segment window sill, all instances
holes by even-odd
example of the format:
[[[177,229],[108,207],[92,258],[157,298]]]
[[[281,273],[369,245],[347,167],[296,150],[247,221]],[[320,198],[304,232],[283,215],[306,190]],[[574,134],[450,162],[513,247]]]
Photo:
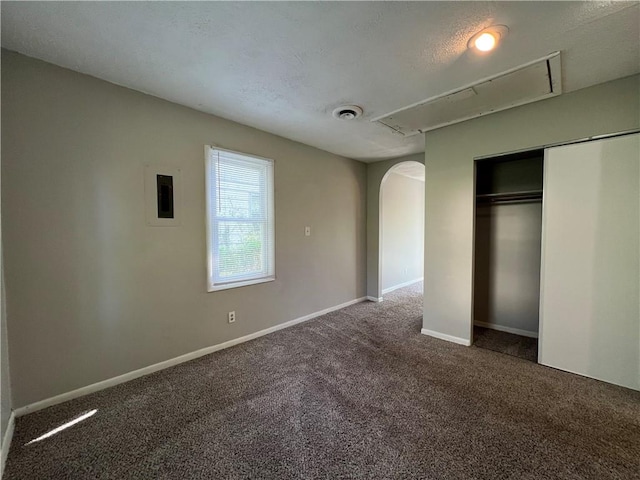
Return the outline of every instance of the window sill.
[[[232,283],[215,285],[209,284],[208,288],[208,292],[211,292],[236,288],[258,284],[263,283],[274,281],[276,277],[265,277],[267,278],[262,278],[243,281],[234,282]]]

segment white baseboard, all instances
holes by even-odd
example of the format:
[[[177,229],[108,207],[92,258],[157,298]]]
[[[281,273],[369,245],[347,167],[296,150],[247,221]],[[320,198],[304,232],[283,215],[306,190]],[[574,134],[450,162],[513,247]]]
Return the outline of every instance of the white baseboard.
[[[546,362],[541,354],[542,353],[540,350],[538,358],[538,364],[551,368],[555,370],[566,372],[576,375],[619,386],[637,391],[640,391],[640,382],[636,382],[631,384],[627,383],[622,383],[617,381],[613,381],[608,378],[601,378],[582,372],[580,372],[552,365]]]
[[[374,302],[379,303],[383,301],[383,297],[379,297],[367,296],[366,299],[372,302]]]
[[[523,330],[515,328],[503,326],[495,324],[490,324],[485,322],[475,321],[474,325],[503,332],[514,334],[527,337],[534,338],[538,338],[538,332]]]
[[[221,350],[225,349],[292,326],[363,301],[368,297],[362,297],[294,319],[254,333],[195,351],[121,375],[83,387],[15,409],[14,414],[18,417],[98,391],[165,369],[200,357]]]
[[[423,277],[416,279],[405,282],[388,288],[382,290],[382,295],[389,293],[393,291],[413,284],[423,281]]]
[[[449,335],[434,331],[422,328],[421,332],[422,334],[443,340],[466,346],[471,346],[471,341],[466,339]]]
[[[11,412],[6,430],[0,448],[0,479],[2,478],[13,435],[15,424],[15,418],[16,416],[14,412]]]

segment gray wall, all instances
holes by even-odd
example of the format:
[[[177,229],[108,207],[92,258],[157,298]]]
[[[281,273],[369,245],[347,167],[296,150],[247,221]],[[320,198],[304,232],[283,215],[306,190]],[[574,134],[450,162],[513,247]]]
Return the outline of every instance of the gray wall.
[[[474,210],[474,157],[537,147],[546,144],[636,128],[640,128],[640,76],[633,76],[528,105],[429,132],[425,136],[425,169],[425,290],[423,328],[470,341],[472,326],[472,297]]]
[[[7,302],[14,408],[285,322],[365,295],[365,235],[366,165],[307,146],[10,52],[2,51],[2,218],[5,243]],[[203,145],[214,142],[221,147],[275,159],[276,247],[276,281],[213,293],[206,292],[204,158]],[[151,227],[145,226],[143,164],[171,165],[182,168],[182,224],[178,227]],[[227,312],[235,309],[237,321],[228,325]],[[304,226],[312,226],[312,237],[304,237]]]
[[[369,297],[378,298],[382,295],[382,285],[380,275],[380,226],[379,222],[380,218],[380,191],[382,180],[389,170],[396,164],[407,161],[415,161],[420,163],[424,163],[424,154],[420,153],[394,159],[367,164],[367,223],[366,228],[367,232],[366,255],[367,269],[366,267],[367,285],[366,292]]]
[[[527,332],[529,336],[537,336],[539,320],[542,210],[542,205],[539,201],[530,203],[487,205],[478,205],[476,211],[474,293],[474,321],[484,323],[492,326],[505,327]]]
[[[424,182],[419,180],[395,173],[392,171],[382,184],[381,200],[382,220],[381,228],[382,232],[382,285],[383,291],[422,277],[424,262],[423,258],[424,246]]]
[[[1,234],[1,220],[0,223],[0,442],[3,441],[9,420],[12,408],[9,362],[7,329],[6,322],[6,308],[5,293],[4,270]]]

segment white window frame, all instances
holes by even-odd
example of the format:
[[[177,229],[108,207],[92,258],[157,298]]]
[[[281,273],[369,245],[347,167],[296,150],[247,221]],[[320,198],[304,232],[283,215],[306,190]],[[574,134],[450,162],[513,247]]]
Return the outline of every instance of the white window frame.
[[[224,149],[211,145],[205,145],[206,218],[207,278],[207,288],[208,292],[218,291],[268,282],[275,280],[275,245],[274,172],[275,164],[274,160],[240,152]],[[216,256],[214,244],[216,236],[216,225],[219,220],[216,216],[215,202],[218,198],[215,196],[216,180],[213,173],[212,162],[216,161],[215,153],[219,151],[229,153],[250,159],[259,160],[270,164],[266,183],[267,189],[267,202],[266,206],[267,214],[266,235],[272,234],[267,243],[267,266],[265,271],[253,276],[240,276],[236,279],[223,282],[216,280]]]

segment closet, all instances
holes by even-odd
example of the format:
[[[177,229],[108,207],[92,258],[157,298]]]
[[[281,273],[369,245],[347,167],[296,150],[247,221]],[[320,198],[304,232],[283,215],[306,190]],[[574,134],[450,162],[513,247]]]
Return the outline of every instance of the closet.
[[[476,161],[476,199],[474,273],[474,343],[479,346],[526,358],[533,361],[537,361],[537,342],[539,321],[543,174],[544,150],[527,152]]]
[[[474,263],[474,331],[481,330],[483,337],[474,332],[474,345],[530,359],[542,364],[640,391],[640,132],[623,133],[604,138],[585,140],[524,153],[476,160],[476,200]]]

